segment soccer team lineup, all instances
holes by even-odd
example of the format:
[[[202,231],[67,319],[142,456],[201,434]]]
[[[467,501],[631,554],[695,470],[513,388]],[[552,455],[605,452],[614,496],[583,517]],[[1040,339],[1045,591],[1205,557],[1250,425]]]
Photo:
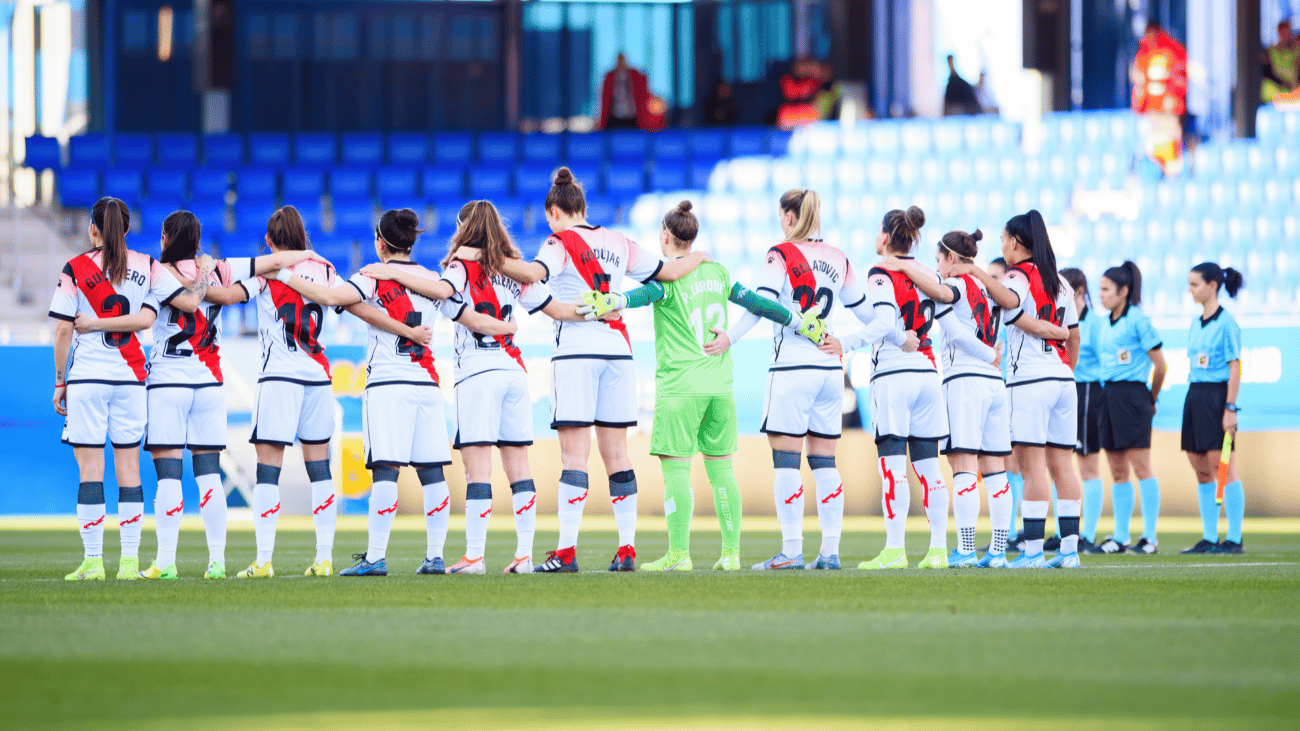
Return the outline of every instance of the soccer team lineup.
[[[740,282],[706,253],[708,236],[686,200],[663,214],[657,250],[587,221],[585,191],[566,166],[556,170],[543,208],[551,232],[532,261],[523,259],[494,204],[482,199],[463,205],[444,261],[420,260],[420,216],[411,209],[387,210],[374,230],[378,259],[347,279],[312,249],[301,216],[291,205],[276,210],[265,226],[269,256],[214,259],[200,251],[202,222],[183,209],[164,219],[159,259],[128,248],[129,208],[117,198],[103,197],[91,209],[88,250],[65,264],[48,312],[55,322],[53,402],[80,472],[75,511],[85,556],[66,580],[105,580],[106,469],[118,477],[119,580],[179,578],[184,452],[189,451],[208,551],[205,579],[272,579],[285,449],[299,443],[310,487],[316,552],[311,564],[278,568],[311,576],[386,577],[401,467],[412,467],[421,486],[427,546],[416,574],[573,573],[585,505],[603,490],[587,467],[594,447],[604,468],[617,539],[607,571],[691,571],[692,459],[702,455],[718,519],[721,549],[714,570],[1073,569],[1087,564],[1087,554],[1157,554],[1160,489],[1151,463],[1152,422],[1167,369],[1160,336],[1141,309],[1142,272],[1128,260],[1090,283],[1079,269],[1059,269],[1043,217],[1036,209],[1012,216],[993,236],[976,229],[922,238],[925,214],[918,206],[886,212],[876,235],[876,260],[851,263],[843,251],[821,239],[821,200],[812,189],[794,188],[775,200],[782,231],[752,282]],[[1233,456],[1242,331],[1219,301],[1244,286],[1238,271],[1205,262],[1187,272],[1188,289],[1204,313],[1192,323],[1187,350],[1192,363],[1180,442],[1196,476],[1203,537],[1182,554],[1241,554],[1245,498]],[[337,571],[334,554],[338,510],[329,452],[337,421],[329,361],[318,334],[329,309],[345,310],[368,326],[363,410],[365,465],[371,474],[366,549]],[[732,463],[739,441],[732,369],[759,369],[758,362],[733,362],[730,347],[766,319],[773,331],[760,429],[771,448],[771,483],[781,545],[763,548],[764,562],[741,566],[741,493]],[[227,544],[228,508],[219,462],[229,427],[221,366],[221,308],[248,302],[255,308],[261,352],[249,438],[256,452],[252,545]],[[840,557],[847,489],[835,462],[844,411],[844,357],[860,349],[870,353],[870,422],[878,455],[884,544],[875,556]],[[534,429],[527,368],[514,339],[519,313],[541,313],[555,322],[549,375],[550,425],[559,438],[558,543],[542,557],[536,546],[537,494],[528,458]],[[625,310],[653,307],[656,403],[648,451],[661,462],[668,553],[641,561],[635,548],[639,509],[657,517],[659,506],[641,506],[626,431],[638,423],[636,378]],[[508,565],[487,566],[494,447],[509,483],[517,546]],[[141,446],[157,472],[156,557],[142,567]],[[446,476],[455,449],[465,470],[464,548],[447,546],[452,499]],[[913,481],[918,481],[931,542],[918,564],[904,550]],[[454,322],[454,383],[439,382],[432,344],[439,315]],[[1102,453],[1112,481],[1113,535],[1096,535],[1103,504]],[[821,544],[805,550],[805,502],[815,501]],[[858,321],[854,330],[828,325],[837,305]],[[138,334],[153,330],[147,354]],[[951,513],[958,544],[948,546]],[[1220,505],[1228,528],[1219,540]],[[1141,530],[1130,528],[1140,503]],[[1046,540],[1049,509],[1056,535]],[[800,477],[805,460],[814,484]]]

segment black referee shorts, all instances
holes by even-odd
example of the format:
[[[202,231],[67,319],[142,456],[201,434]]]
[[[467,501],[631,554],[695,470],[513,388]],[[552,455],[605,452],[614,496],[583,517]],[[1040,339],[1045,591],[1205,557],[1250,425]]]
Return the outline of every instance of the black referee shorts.
[[[1184,403],[1181,439],[1181,447],[1183,451],[1201,454],[1221,449],[1224,436],[1222,421],[1227,398],[1228,384],[1224,382],[1199,382],[1190,384]]]
[[[1101,449],[1099,425],[1102,406],[1103,384],[1099,382],[1077,382],[1076,386],[1077,394],[1078,441],[1074,451],[1081,456],[1098,453]]]
[[[1101,446],[1108,451],[1149,448],[1151,443],[1152,422],[1155,410],[1150,391],[1145,383],[1130,381],[1106,382],[1103,392],[1099,427]]]

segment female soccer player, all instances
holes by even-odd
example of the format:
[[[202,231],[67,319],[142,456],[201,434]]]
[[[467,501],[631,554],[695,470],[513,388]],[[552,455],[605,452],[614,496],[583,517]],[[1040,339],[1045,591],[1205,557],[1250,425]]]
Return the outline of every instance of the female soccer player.
[[[626,429],[636,425],[636,382],[627,327],[620,318],[606,321],[555,322],[556,344],[552,358],[552,428],[558,430],[563,466],[559,487],[559,537],[557,548],[535,571],[545,573],[577,571],[576,543],[588,490],[587,465],[591,447],[591,428],[595,426],[597,446],[609,477],[611,502],[619,537],[619,548],[609,567],[612,572],[635,570],[636,480],[627,452]],[[685,276],[708,257],[698,252],[667,264],[621,234],[587,223],[585,191],[566,166],[557,169],[543,207],[552,232],[533,262],[506,258],[501,271],[523,285],[545,280],[557,299],[570,303],[584,291],[618,292],[625,274],[644,284],[652,279],[669,283]]]
[[[812,314],[789,309],[731,282],[727,270],[717,263],[704,263],[679,281],[665,286],[654,281],[625,295],[589,291],[585,296],[588,303],[578,311],[593,319],[609,311],[654,304],[657,361],[655,417],[650,452],[660,458],[665,484],[664,507],[669,533],[669,552],[656,561],[640,565],[643,571],[692,571],[689,549],[690,527],[694,504],[690,472],[693,455],[701,452],[713,492],[722,538],[722,552],[713,569],[738,570],[742,503],[730,459],[738,448],[735,399],[732,389],[732,365],[729,352],[715,358],[705,352],[706,326],[715,336],[725,336],[728,301],[784,326],[796,325],[813,342],[820,342],[825,325]],[[700,228],[689,201],[684,201],[663,217],[660,237],[661,251],[670,261],[689,255]]]
[[[201,303],[214,262],[204,255],[197,263],[199,279],[184,289],[168,269],[149,256],[127,249],[125,239],[129,226],[129,210],[121,200],[105,196],[92,207],[89,231],[91,249],[67,262],[62,270],[48,314],[56,320],[54,410],[66,419],[62,441],[72,447],[80,472],[77,511],[84,551],[83,563],[64,578],[68,580],[105,580],[103,561],[105,506],[103,483],[105,438],[113,443],[119,495],[119,525],[122,555],[117,578],[131,580],[139,577],[138,555],[143,515],[143,495],[139,473],[139,446],[145,432],[147,407],[145,383],[148,373],[144,352],[134,332],[74,333],[74,323],[79,313],[96,317],[130,315],[167,305],[192,313]]]
[[[1100,329],[1098,352],[1105,387],[1099,425],[1100,437],[1112,474],[1112,504],[1115,520],[1115,532],[1090,552],[1096,553],[1121,553],[1128,551],[1152,555],[1158,551],[1157,525],[1160,497],[1159,486],[1150,463],[1151,427],[1166,370],[1160,336],[1138,306],[1141,300],[1141,274],[1136,264],[1126,260],[1122,265],[1105,270],[1100,283],[1100,299],[1109,316]],[[1130,524],[1134,507],[1134,493],[1129,471],[1137,475],[1144,524],[1142,538],[1130,548]]]
[[[1008,546],[1015,547],[1021,545],[1021,530],[1017,529],[1017,516],[1019,515],[1023,496],[1024,482],[1014,452],[1006,458],[1008,482],[1012,499],[1012,505],[1008,527]],[[992,279],[1000,283],[1007,270],[1006,260],[999,256],[990,262],[987,271]],[[999,341],[1003,347],[1004,356],[1001,363],[1001,371],[1004,383],[1008,374],[1009,360],[1006,356],[1006,349],[1008,333],[1007,328],[1001,328]]]
[[[1220,288],[1234,299],[1243,284],[1242,274],[1232,268],[1220,268],[1216,263],[1206,262],[1194,267],[1188,275],[1189,288],[1194,300],[1203,307],[1203,315],[1192,322],[1189,333],[1188,354],[1191,365],[1189,379],[1190,383],[1183,410],[1182,449],[1187,453],[1198,480],[1198,502],[1203,524],[1203,539],[1181,554],[1215,553],[1243,554],[1242,527],[1245,501],[1243,486],[1236,472],[1235,453],[1229,457],[1228,482],[1224,489],[1223,500],[1228,526],[1226,540],[1218,542],[1218,506],[1215,499],[1217,471],[1225,432],[1236,433],[1238,410],[1236,404],[1241,378],[1241,332],[1234,319],[1219,303]]]
[[[199,307],[192,313],[167,304],[157,314],[147,307],[135,314],[97,320],[78,315],[77,331],[132,332],[152,326],[154,345],[150,352],[146,384],[148,407],[145,447],[153,456],[158,482],[155,512],[158,552],[156,561],[139,576],[148,579],[177,579],[175,560],[183,506],[181,482],[183,449],[190,448],[209,551],[209,565],[204,579],[225,579],[226,499],[219,472],[219,456],[226,443],[226,405],[220,361],[220,303]],[[179,281],[189,286],[199,271],[201,222],[189,211],[175,211],[163,221],[160,261],[172,270]],[[208,278],[209,291],[232,286],[237,279],[263,274],[313,258],[321,259],[312,251],[287,251],[255,258],[234,258],[217,261]]]
[[[1079,356],[1074,370],[1077,398],[1078,431],[1075,449],[1079,471],[1082,479],[1082,518],[1078,549],[1086,551],[1094,547],[1096,526],[1101,513],[1103,494],[1100,466],[1100,444],[1099,423],[1103,391],[1097,347],[1103,318],[1091,310],[1091,297],[1086,276],[1078,268],[1067,268],[1060,272],[1073,291],[1076,309],[1079,313]]]
[[[348,576],[387,576],[386,553],[398,499],[397,479],[400,466],[413,466],[423,487],[428,547],[426,555],[416,574],[444,574],[443,554],[451,503],[443,469],[450,461],[443,401],[428,335],[440,301],[421,296],[401,284],[356,273],[342,286],[329,287],[300,275],[281,275],[283,281],[299,295],[326,306],[343,307],[369,325],[366,390],[363,399],[364,444],[368,469],[372,471],[367,552],[353,555],[354,565],[339,573]],[[410,259],[420,231],[417,213],[409,208],[384,212],[375,231],[375,251],[382,261],[416,281],[436,282],[437,275]],[[452,319],[463,318],[490,335],[510,335],[516,327],[461,307]],[[422,337],[412,338],[417,327]]]
[[[782,532],[782,548],[773,558],[755,565],[755,569],[804,569],[802,528],[804,497],[799,471],[800,452],[806,439],[809,465],[814,476],[822,541],[817,558],[808,569],[840,569],[839,544],[842,531],[844,501],[842,481],[835,464],[835,452],[842,425],[843,372],[838,341],[827,335],[820,347],[790,327],[774,328],[773,360],[769,368],[762,426],[773,452],[775,505]],[[824,321],[838,298],[866,327],[858,334],[863,343],[885,340],[894,345],[915,350],[919,339],[895,327],[893,319],[877,318],[844,253],[820,239],[820,198],[814,190],[795,187],[781,197],[778,210],[785,241],[770,248],[755,290]],[[720,352],[739,340],[759,321],[758,315],[746,314],[728,332],[706,346],[706,352]]]
[[[511,488],[517,540],[514,558],[502,573],[531,573],[536,517],[536,494],[528,458],[528,448],[532,443],[532,402],[521,352],[510,337],[515,331],[515,311],[542,312],[558,320],[581,321],[573,305],[555,301],[543,284],[522,285],[500,273],[503,260],[521,258],[495,206],[487,200],[466,202],[458,214],[458,223],[441,279],[420,278],[404,267],[374,265],[364,268],[363,274],[397,283],[422,296],[444,301],[442,311],[456,322],[455,448],[459,449],[466,469],[466,551],[463,558],[448,569],[449,573],[485,574],[484,554],[491,508],[491,449],[496,445]],[[472,262],[458,258],[463,249],[473,249],[478,258]]]

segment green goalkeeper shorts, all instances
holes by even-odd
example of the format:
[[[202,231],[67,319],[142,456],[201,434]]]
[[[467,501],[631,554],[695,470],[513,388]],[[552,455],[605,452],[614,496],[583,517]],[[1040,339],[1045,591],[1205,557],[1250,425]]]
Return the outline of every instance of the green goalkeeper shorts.
[[[738,450],[736,408],[733,393],[719,394],[659,395],[656,400],[650,450],[652,455],[688,458],[698,453],[708,456],[728,456]]]

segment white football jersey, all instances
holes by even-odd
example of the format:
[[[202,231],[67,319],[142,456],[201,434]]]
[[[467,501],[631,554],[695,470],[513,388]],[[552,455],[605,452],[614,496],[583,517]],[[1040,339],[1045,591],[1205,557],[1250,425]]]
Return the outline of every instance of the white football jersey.
[[[1011,384],[1033,380],[1074,380],[1064,341],[1044,341],[1012,325],[1021,317],[1046,320],[1068,328],[1078,327],[1077,313],[1072,289],[1064,278],[1060,278],[1060,288],[1054,302],[1049,299],[1037,267],[1031,262],[1026,261],[1009,268],[1001,283],[1017,294],[1022,305],[1018,308],[1004,312],[1004,321],[1007,326],[1007,353],[1003,356],[1009,359],[1007,383]]]
[[[937,370],[933,349],[933,335],[931,331],[935,320],[936,302],[916,287],[906,273],[874,267],[868,273],[867,296],[872,305],[876,317],[893,318],[894,326],[903,331],[914,331],[919,339],[918,350],[906,353],[898,346],[885,339],[873,345],[873,376],[901,372],[932,372]],[[938,275],[926,268],[925,272],[937,281]]]
[[[829,323],[832,308],[838,302],[849,308],[863,303],[865,295],[853,272],[845,254],[839,249],[820,240],[797,243],[787,242],[770,248],[756,282],[755,291],[766,295],[787,307],[800,311],[815,310],[818,317]],[[839,357],[820,352],[813,342],[799,335],[795,327],[785,327],[773,323],[773,355],[771,368],[840,368],[841,364]]]
[[[992,376],[1001,380],[1003,374],[987,360],[982,360],[958,347],[949,332],[958,327],[990,348],[996,347],[1001,326],[1001,308],[991,299],[982,283],[971,275],[962,275],[944,280],[944,284],[952,288],[957,297],[956,301],[950,305],[941,304],[936,319],[941,319],[945,340],[942,351],[945,381],[955,376],[964,375]]]
[[[477,263],[452,260],[442,278],[455,289],[456,294],[443,304],[443,314],[454,321],[466,307],[509,323],[521,308],[532,314],[547,306],[553,299],[548,289],[542,284],[524,285],[500,273],[487,280],[483,279],[482,269]],[[479,334],[456,322],[455,329],[456,378],[458,383],[473,375],[493,370],[525,370],[509,335],[501,338]],[[481,277],[474,285],[470,287],[472,277]]]
[[[259,276],[239,282],[248,295],[256,300],[262,356],[260,382],[270,380],[290,381],[304,385],[327,385],[332,382],[329,365],[324,346],[318,343],[326,306],[304,298],[283,282]],[[328,287],[339,286],[340,282],[333,267],[316,260],[306,260],[290,268],[291,272],[309,281]]]
[[[378,327],[369,326],[367,361],[367,386],[398,383],[411,384],[438,384],[432,349]],[[423,325],[432,327],[440,303],[410,291],[395,281],[376,280],[357,272],[347,282],[359,291],[364,301],[385,312],[388,316],[411,327]],[[387,265],[403,268],[412,275],[433,281],[438,280],[438,275],[419,264],[410,261],[390,260]]]
[[[188,313],[168,305],[162,306],[152,329],[154,344],[150,352],[148,384],[214,385],[224,383],[220,367],[221,305],[203,302],[194,313]],[[254,259],[241,257],[218,260],[209,277],[209,286],[228,287],[236,281],[254,276]],[[176,262],[176,267],[183,276],[191,279],[197,274],[197,265],[193,259]]]
[[[91,314],[101,319],[138,313],[143,306],[157,311],[184,290],[168,269],[146,254],[127,251],[127,273],[122,282],[115,284],[108,280],[102,269],[102,252],[95,250],[78,256],[65,263],[48,312],[52,318],[73,322],[78,314]],[[74,331],[71,352],[71,363],[67,376],[68,383],[89,382],[112,384],[132,384],[146,382],[148,366],[143,348],[135,333],[113,332],[79,334]]]
[[[574,261],[558,235],[551,235],[542,246],[535,261],[544,265],[548,273],[546,283],[554,296],[564,302],[573,302],[581,293],[593,289],[601,289],[592,279],[602,280],[609,286],[602,291],[621,292],[625,274],[640,283],[650,282],[663,266],[663,261],[621,234],[599,226],[579,225],[565,232],[576,234],[590,248],[591,256],[584,261]],[[631,359],[630,342],[620,321],[555,322],[556,344],[552,357],[597,357],[605,359]]]

